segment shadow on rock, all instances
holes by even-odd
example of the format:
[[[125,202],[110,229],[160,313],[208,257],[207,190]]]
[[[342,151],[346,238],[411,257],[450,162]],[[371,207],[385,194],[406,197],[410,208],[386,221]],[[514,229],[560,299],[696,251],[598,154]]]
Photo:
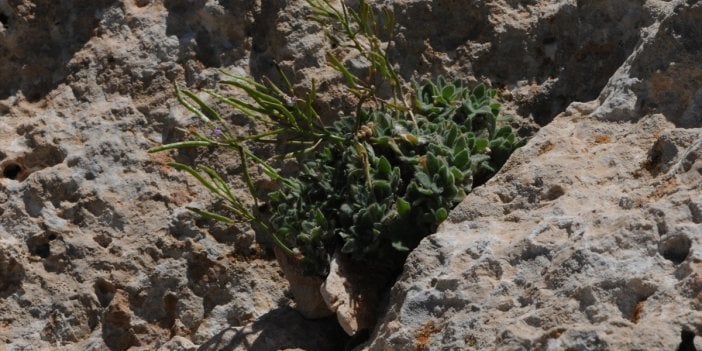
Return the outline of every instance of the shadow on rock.
[[[612,75],[632,53],[641,37],[641,31],[655,21],[655,16],[641,2],[628,0],[619,2],[613,7],[610,2],[600,0],[592,1],[562,2],[546,7],[541,4],[524,5],[524,3],[491,1],[466,3],[460,1],[440,0],[432,2],[407,2],[388,0],[394,7],[400,28],[391,53],[400,64],[402,76],[409,78],[419,72],[426,72],[433,76],[442,75],[472,76],[488,79],[496,87],[506,87],[513,90],[509,98],[517,105],[519,114],[525,116],[531,115],[540,126],[547,124],[573,101],[589,101],[597,97]],[[527,19],[516,21],[521,10],[533,14]]]
[[[68,73],[67,64],[73,56],[93,35],[105,10],[113,4],[114,0],[49,1],[42,0],[33,2],[32,6],[26,6],[17,1],[8,1],[5,6],[0,7],[0,59],[3,63],[0,67],[0,100],[16,94],[19,89],[31,101],[39,100],[64,80]]]
[[[271,311],[247,326],[239,327],[231,327],[221,332],[200,347],[199,351],[214,350],[253,350],[260,351],[296,348],[306,350],[342,350],[349,337],[338,324],[333,316],[324,319],[310,320],[306,319],[290,307],[282,307]]]

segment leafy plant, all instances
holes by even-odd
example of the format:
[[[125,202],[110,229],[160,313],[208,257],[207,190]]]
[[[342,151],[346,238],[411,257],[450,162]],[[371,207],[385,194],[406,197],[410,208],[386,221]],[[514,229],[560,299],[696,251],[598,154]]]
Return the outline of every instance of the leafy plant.
[[[325,0],[308,0],[314,19],[327,28],[329,37],[343,47],[353,49],[369,62],[367,76],[359,77],[347,69],[343,61],[330,53],[327,60],[345,79],[348,89],[359,101],[356,111],[330,125],[324,125],[313,106],[316,96],[315,84],[305,97],[296,96],[290,83],[281,72],[285,85],[282,89],[266,79],[261,83],[245,77],[227,74],[222,84],[234,86],[246,94],[247,99],[224,95],[215,90],[204,91],[211,97],[239,110],[268,129],[264,132],[239,137],[216,110],[191,91],[176,86],[177,99],[216,133],[191,132],[192,140],[155,147],[151,152],[192,147],[217,147],[235,150],[241,158],[244,179],[254,200],[269,202],[270,215],[261,214],[246,205],[212,167],[171,163],[174,168],[190,173],[210,191],[225,201],[230,215],[215,214],[201,209],[191,209],[202,215],[220,221],[244,220],[255,223],[271,235],[276,245],[288,254],[299,258],[307,274],[325,276],[328,272],[329,257],[338,250],[358,263],[392,271],[400,267],[407,253],[447,218],[449,211],[469,193],[475,183],[485,181],[501,167],[513,151],[525,142],[517,138],[510,127],[500,125],[500,104],[495,101],[495,91],[482,85],[470,89],[457,82],[450,82],[441,77],[414,83],[411,98],[404,93],[404,84],[388,59],[387,48],[378,37],[379,27],[389,31],[394,27],[391,13],[384,10],[381,23],[376,21],[377,15],[365,1],[361,1],[357,10],[350,9],[342,3],[338,9]],[[283,175],[271,165],[272,160],[265,160],[250,151],[254,143],[281,143],[294,146],[292,152],[278,157],[295,159],[300,167],[296,175]],[[277,184],[279,188],[261,199],[249,173],[252,165],[258,165],[265,175]],[[393,91],[389,98],[381,98],[378,81],[386,83]]]

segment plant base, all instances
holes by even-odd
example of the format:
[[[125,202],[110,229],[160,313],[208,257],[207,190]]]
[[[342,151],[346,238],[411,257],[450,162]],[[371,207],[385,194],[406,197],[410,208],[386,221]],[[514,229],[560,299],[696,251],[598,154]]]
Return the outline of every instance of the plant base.
[[[313,319],[326,317],[332,315],[334,312],[328,308],[320,292],[320,288],[323,282],[322,278],[313,276],[308,276],[304,275],[297,259],[286,254],[278,248],[274,248],[274,252],[277,260],[284,274],[290,285],[290,289],[295,299],[295,309],[307,318]]]
[[[387,286],[387,275],[368,274],[367,270],[361,271],[358,266],[351,264],[347,258],[337,252],[331,261],[329,274],[321,287],[321,294],[328,307],[336,313],[338,321],[347,334],[354,335],[360,331],[371,328],[375,325],[382,295]]]

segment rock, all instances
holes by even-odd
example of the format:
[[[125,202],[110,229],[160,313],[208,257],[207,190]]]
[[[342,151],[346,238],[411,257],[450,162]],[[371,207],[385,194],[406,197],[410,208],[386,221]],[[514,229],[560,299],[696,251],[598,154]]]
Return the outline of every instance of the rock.
[[[247,70],[252,41],[249,34],[254,21],[266,28],[268,21],[254,2],[105,0],[74,2],[70,1],[0,0],[0,159],[0,336],[0,349],[125,349],[129,347],[155,351],[175,334],[202,342],[229,326],[244,325],[272,309],[290,303],[285,294],[286,285],[271,254],[257,248],[253,232],[241,225],[216,227],[194,216],[182,215],[188,205],[211,206],[214,200],[195,183],[166,166],[168,154],[147,154],[148,148],[183,137],[176,129],[196,121],[171,98],[173,80],[196,87],[212,86],[220,68]],[[236,169],[236,161],[223,156],[222,169]],[[182,161],[198,159],[197,153],[174,155]],[[259,42],[268,40],[267,34],[256,35]]]
[[[290,285],[290,289],[295,301],[295,309],[306,318],[314,319],[326,317],[331,315],[335,312],[329,308],[320,291],[323,281],[322,277],[305,275],[299,262],[293,257],[291,257],[276,247],[275,250],[276,257],[285,276]]]
[[[702,111],[702,85],[699,78],[702,74],[702,69],[698,63],[702,54],[699,49],[702,43],[697,32],[696,22],[702,14],[702,5],[695,2],[672,2],[678,3],[669,15],[642,32],[641,42],[627,60],[611,78],[611,83],[602,92],[599,98],[601,105],[595,113],[596,117],[611,120],[628,120],[637,118],[642,114],[657,112],[662,113],[678,127],[693,128],[702,126],[699,116]]]
[[[6,297],[11,295],[21,289],[25,275],[25,269],[17,258],[18,253],[14,249],[17,243],[6,243],[0,244],[0,296]]]
[[[391,350],[415,348],[529,350],[694,349],[693,340],[701,331],[699,301],[702,291],[698,253],[701,240],[697,202],[700,194],[699,150],[702,142],[702,120],[694,108],[698,83],[692,81],[701,67],[691,23],[700,19],[699,3],[679,4],[661,10],[666,14],[641,32],[643,38],[606,86],[599,99],[587,104],[574,104],[537,133],[527,146],[517,151],[497,176],[471,193],[434,235],[427,238],[412,252],[396,285],[392,288],[389,305],[365,348],[369,350]],[[666,81],[683,83],[660,86]]]
[[[533,118],[539,125],[545,125],[572,102],[590,101],[597,98],[610,79],[625,62],[641,38],[639,29],[654,25],[680,1],[620,1],[614,6],[606,1],[516,1],[498,0],[467,3],[448,0],[431,1],[409,0],[382,0],[382,5],[392,6],[399,26],[396,43],[392,50],[404,76],[409,77],[414,75],[433,76],[440,74],[463,79],[472,84],[478,80],[491,82],[495,87],[502,87],[512,99],[507,106],[522,116]]]
[[[576,114],[560,116],[538,133],[527,146],[516,153],[498,176],[467,197],[435,235],[429,237],[410,255],[403,274],[392,290],[389,307],[371,339],[369,350],[407,349],[423,343],[439,349],[615,349],[676,349],[681,343],[680,333],[684,330],[699,330],[700,311],[692,307],[702,291],[697,255],[700,229],[690,208],[699,196],[700,182],[686,183],[682,175],[667,175],[646,170],[647,155],[656,144],[656,135],[676,131],[675,126],[660,115],[644,116],[635,124],[615,124]],[[632,206],[620,206],[623,196],[631,200]],[[689,157],[682,152],[677,159]]]
[[[321,295],[327,307],[334,312],[340,325],[347,334],[352,336],[361,331],[372,328],[376,322],[379,308],[383,294],[387,286],[387,281],[393,277],[391,274],[382,274],[382,272],[372,272],[373,267],[358,267],[337,253],[332,259],[330,265],[330,271],[320,288]]]
[[[310,350],[341,350],[348,339],[345,333],[334,320],[334,316],[325,318],[313,320],[306,319],[298,312],[290,308],[281,308],[272,310],[246,326],[225,328],[211,339],[201,345],[199,349],[203,351],[218,350],[255,350],[268,351],[293,349]]]
[[[197,350],[197,347],[188,339],[184,337],[180,336],[175,336],[172,338],[158,349],[158,351],[192,351]]]
[[[130,308],[130,304],[126,293],[120,290],[115,295],[111,301],[105,314],[104,319],[103,332],[105,344],[112,349],[125,350],[133,346],[140,346],[132,327],[132,312]]]

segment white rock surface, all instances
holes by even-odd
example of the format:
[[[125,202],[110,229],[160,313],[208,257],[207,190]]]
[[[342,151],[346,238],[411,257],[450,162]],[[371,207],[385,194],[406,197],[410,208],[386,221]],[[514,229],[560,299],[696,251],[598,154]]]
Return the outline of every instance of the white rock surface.
[[[286,285],[272,256],[258,249],[253,233],[244,226],[217,227],[192,215],[185,206],[208,206],[212,200],[195,182],[167,167],[168,154],[147,155],[148,148],[184,137],[175,128],[190,125],[194,121],[173,99],[172,80],[200,88],[212,84],[220,67],[247,69],[252,46],[266,50],[268,40],[283,40],[277,33],[250,33],[255,21],[261,29],[276,21],[276,12],[251,2],[115,0],[94,1],[0,0],[0,219],[0,350],[122,350],[127,349],[156,350],[174,336],[202,344],[228,327],[245,325],[274,309],[287,306]],[[183,152],[175,157],[184,162],[199,162],[210,156]],[[180,339],[163,347],[174,350],[186,344]],[[219,162],[222,168],[236,168],[236,161]]]
[[[652,175],[649,153],[658,136],[668,131],[700,139],[700,129],[687,130],[677,129],[661,115],[649,115],[630,125],[599,122],[579,114],[565,113],[541,130],[528,146],[516,153],[500,175],[472,193],[452,214],[449,222],[427,239],[411,254],[403,275],[392,290],[390,306],[372,339],[370,350],[404,349],[419,344],[444,349],[550,350],[555,349],[594,350],[675,349],[681,342],[682,331],[699,331],[702,314],[698,309],[702,268],[699,257],[702,228],[695,212],[702,193],[696,166],[669,174]],[[683,160],[696,151],[688,138],[679,138],[676,145]],[[686,180],[693,173],[696,180]]]
[[[702,223],[699,210],[702,191],[702,116],[696,99],[702,84],[697,78],[702,56],[698,23],[702,16],[702,4],[690,2],[664,8],[662,19],[641,30],[641,41],[609,82],[598,99],[587,104],[575,103],[548,125],[542,128],[524,149],[518,150],[498,176],[470,194],[435,235],[428,237],[411,254],[401,278],[392,289],[389,306],[365,349],[374,350],[430,349],[519,350],[694,350],[694,337],[702,332],[702,258]]]

